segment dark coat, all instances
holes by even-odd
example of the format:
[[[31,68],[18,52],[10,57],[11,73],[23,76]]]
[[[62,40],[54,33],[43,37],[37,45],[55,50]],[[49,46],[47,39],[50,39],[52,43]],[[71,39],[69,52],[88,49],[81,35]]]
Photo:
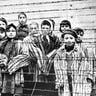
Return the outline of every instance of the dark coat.
[[[42,45],[44,49],[45,53],[46,54],[47,54],[54,50],[54,49],[58,49],[60,46],[60,42],[58,37],[54,35],[49,35],[49,43],[48,41],[45,37],[44,35],[42,38]]]
[[[28,25],[27,24],[25,25],[18,25],[17,28],[17,38],[18,40],[22,40],[28,35],[29,31]]]

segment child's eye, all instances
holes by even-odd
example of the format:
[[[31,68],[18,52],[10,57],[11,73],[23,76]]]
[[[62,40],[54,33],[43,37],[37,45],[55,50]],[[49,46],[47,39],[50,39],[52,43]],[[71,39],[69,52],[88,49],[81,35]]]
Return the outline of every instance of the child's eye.
[[[70,39],[73,39],[73,37],[70,37]]]
[[[25,19],[25,17],[22,18]]]
[[[61,25],[61,27],[64,27],[64,25]]]
[[[65,25],[65,27],[68,27],[68,25]]]
[[[69,37],[64,38],[67,40],[68,38]]]
[[[42,29],[45,29],[43,26]]]
[[[21,16],[20,19],[22,18]]]

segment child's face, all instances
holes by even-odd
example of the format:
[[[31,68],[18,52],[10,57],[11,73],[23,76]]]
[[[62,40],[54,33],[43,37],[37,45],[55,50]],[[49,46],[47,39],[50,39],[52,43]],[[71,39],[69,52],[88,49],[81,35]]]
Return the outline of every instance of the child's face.
[[[61,28],[62,32],[63,32],[68,29],[70,29],[69,25],[61,25]]]
[[[20,24],[25,25],[27,21],[27,17],[25,15],[21,14],[18,19]]]
[[[70,46],[72,46],[75,42],[75,37],[70,34],[65,34],[64,39],[64,41],[65,45]]]
[[[77,32],[78,38],[82,39],[84,34],[82,31],[79,31]]]
[[[41,27],[42,33],[43,35],[47,35],[51,33],[51,29],[50,26],[46,25],[42,25]]]
[[[10,38],[15,38],[16,36],[16,30],[12,27],[10,27],[9,31],[6,32],[7,37]]]
[[[30,24],[30,33],[28,34],[33,35],[34,35],[38,34],[38,28],[37,24]]]
[[[2,28],[6,29],[6,24],[4,22],[0,21],[0,27],[4,27]]]
[[[0,39],[3,39],[5,36],[5,32],[0,31]]]

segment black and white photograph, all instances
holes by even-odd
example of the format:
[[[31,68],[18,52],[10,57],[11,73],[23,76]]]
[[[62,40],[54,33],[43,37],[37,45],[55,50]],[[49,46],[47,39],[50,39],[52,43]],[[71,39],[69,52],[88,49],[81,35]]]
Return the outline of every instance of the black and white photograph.
[[[0,96],[96,96],[96,0],[0,0]]]

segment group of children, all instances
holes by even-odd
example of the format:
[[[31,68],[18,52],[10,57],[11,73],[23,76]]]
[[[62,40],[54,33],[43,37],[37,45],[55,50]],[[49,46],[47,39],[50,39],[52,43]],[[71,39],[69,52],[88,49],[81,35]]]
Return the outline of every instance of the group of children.
[[[17,27],[12,23],[8,25],[7,26],[7,22],[5,18],[0,18],[0,88],[1,96],[33,96],[34,94],[40,96],[50,96],[48,95],[55,96],[91,96],[91,92],[94,84],[95,82],[95,73],[94,69],[96,56],[93,52],[89,52],[87,48],[85,47],[83,43],[82,38],[84,34],[84,30],[80,28],[76,28],[72,29],[71,24],[68,20],[65,20],[61,21],[59,30],[61,35],[60,38],[53,34],[55,24],[54,20],[50,19],[43,20],[40,27],[41,27],[41,32],[40,32],[38,23],[37,22],[33,22],[28,25],[26,24],[27,20],[27,15],[23,12],[22,12],[18,15],[18,19],[19,23]]]

